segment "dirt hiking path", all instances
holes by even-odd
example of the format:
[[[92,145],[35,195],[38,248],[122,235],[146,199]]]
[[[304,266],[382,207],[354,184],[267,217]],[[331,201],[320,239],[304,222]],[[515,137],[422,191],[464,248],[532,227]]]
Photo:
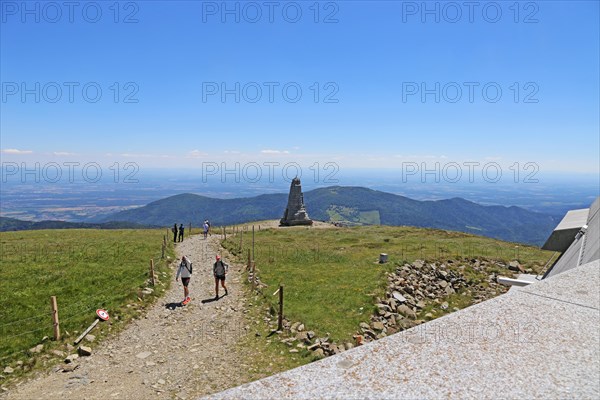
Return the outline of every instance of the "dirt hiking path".
[[[105,340],[101,346],[96,347],[92,356],[79,358],[76,362],[79,366],[72,372],[51,372],[25,383],[0,396],[3,399],[155,399],[193,399],[205,394],[217,392],[246,382],[245,373],[247,369],[236,343],[241,336],[245,334],[244,303],[242,296],[241,269],[231,267],[227,276],[229,295],[222,297],[217,301],[206,301],[214,298],[214,282],[212,267],[218,247],[218,235],[211,236],[205,241],[201,235],[196,235],[176,245],[176,251],[179,258],[185,253],[195,265],[189,288],[192,300],[187,306],[179,307],[183,297],[183,289],[180,280],[148,311],[145,317],[134,321],[118,336]],[[177,270],[172,267],[172,280]],[[220,297],[224,294],[221,288]]]

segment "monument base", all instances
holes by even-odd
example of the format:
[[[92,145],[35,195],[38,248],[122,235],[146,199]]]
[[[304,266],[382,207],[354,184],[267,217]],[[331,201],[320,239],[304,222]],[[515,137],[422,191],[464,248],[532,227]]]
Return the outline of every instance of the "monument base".
[[[313,224],[313,221],[309,219],[310,220],[291,220],[293,221],[285,220],[280,220],[280,226],[309,226]]]

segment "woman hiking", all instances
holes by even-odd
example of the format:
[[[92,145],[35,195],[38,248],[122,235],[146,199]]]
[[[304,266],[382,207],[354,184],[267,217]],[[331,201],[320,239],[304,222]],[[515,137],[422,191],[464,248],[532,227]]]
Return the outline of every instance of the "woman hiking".
[[[220,256],[216,254],[216,261],[213,266],[213,272],[215,279],[215,290],[216,294],[215,299],[219,299],[219,280],[222,286],[225,291],[225,295],[227,295],[228,291],[225,285],[225,279],[228,269],[229,265],[222,261]]]
[[[183,305],[187,305],[191,300],[188,287],[190,280],[192,272],[192,264],[185,255],[181,257],[181,262],[178,268],[176,276],[176,282],[179,278],[181,276],[182,283],[184,288],[184,300],[180,303]]]

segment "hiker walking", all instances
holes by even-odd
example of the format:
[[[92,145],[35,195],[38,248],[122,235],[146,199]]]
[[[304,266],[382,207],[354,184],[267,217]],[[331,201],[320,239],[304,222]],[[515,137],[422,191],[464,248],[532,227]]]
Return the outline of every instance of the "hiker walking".
[[[176,242],[177,240],[177,236],[178,230],[176,222],[171,230],[172,231],[174,236],[172,237],[174,237],[173,241]]]
[[[179,231],[179,240],[177,241],[183,241],[184,235],[184,228],[183,224],[180,224]]]
[[[207,218],[204,222],[207,226],[208,227],[207,232],[210,237],[211,234],[210,230],[211,226],[211,225],[208,219]]]
[[[190,280],[192,272],[192,264],[186,256],[182,256],[180,265],[179,265],[176,276],[176,282],[181,275],[181,279],[184,289],[184,299],[180,304],[184,305],[188,304],[191,300],[188,287]]]
[[[208,221],[205,221],[203,225],[203,233],[204,239],[206,239],[208,235],[209,229]]]
[[[213,267],[213,272],[215,279],[215,290],[216,294],[215,299],[219,299],[219,280],[221,283],[221,285],[225,291],[225,295],[229,294],[227,288],[225,284],[226,275],[229,267],[229,265],[222,261],[220,255],[216,255],[216,261]]]

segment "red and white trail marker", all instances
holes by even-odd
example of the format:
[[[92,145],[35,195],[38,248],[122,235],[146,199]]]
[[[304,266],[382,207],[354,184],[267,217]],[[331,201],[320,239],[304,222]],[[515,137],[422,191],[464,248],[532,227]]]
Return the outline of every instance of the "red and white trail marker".
[[[75,345],[79,343],[98,323],[101,320],[106,321],[109,319],[109,315],[107,311],[102,309],[97,309],[96,312],[97,317],[91,325],[76,339],[74,343]]]

